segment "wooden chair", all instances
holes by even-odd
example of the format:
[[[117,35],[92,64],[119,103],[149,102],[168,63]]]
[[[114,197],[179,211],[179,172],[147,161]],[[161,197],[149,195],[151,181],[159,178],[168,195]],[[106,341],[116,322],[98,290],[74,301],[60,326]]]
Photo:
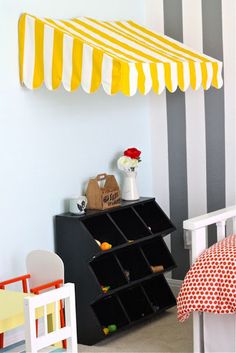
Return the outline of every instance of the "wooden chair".
[[[26,297],[24,300],[25,322],[25,344],[16,346],[10,346],[4,349],[4,352],[15,353],[24,351],[27,353],[38,353],[42,348],[44,352],[63,352],[78,353],[77,344],[75,300],[74,284],[68,283],[59,288],[31,297]],[[48,333],[47,318],[47,305],[52,305],[52,302],[54,306],[55,324],[55,331]],[[43,334],[38,336],[37,337],[35,323],[37,310],[43,310]],[[64,301],[65,315],[65,326],[61,328],[59,324],[58,309],[61,301]],[[67,340],[67,349],[57,349],[51,345],[62,340]]]

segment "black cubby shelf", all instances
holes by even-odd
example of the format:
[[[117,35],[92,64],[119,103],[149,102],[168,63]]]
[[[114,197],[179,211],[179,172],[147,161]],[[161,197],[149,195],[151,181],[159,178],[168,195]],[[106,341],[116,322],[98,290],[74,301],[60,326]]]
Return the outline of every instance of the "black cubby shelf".
[[[137,201],[131,202],[122,202],[121,206],[103,211],[93,210],[87,210],[86,214],[78,216],[67,213],[56,216],[55,227],[56,231],[55,238],[55,250],[65,263],[65,282],[75,282],[76,290],[76,302],[78,341],[82,344],[92,345],[113,334],[104,335],[104,329],[110,325],[115,325],[116,329],[114,333],[132,326],[136,323],[151,317],[175,305],[175,299],[164,276],[164,272],[169,271],[176,267],[175,262],[163,239],[164,236],[175,230],[174,226],[153,198],[141,198]],[[102,251],[96,241],[110,243],[113,247],[106,251]],[[158,268],[160,272],[153,271],[153,267]]]

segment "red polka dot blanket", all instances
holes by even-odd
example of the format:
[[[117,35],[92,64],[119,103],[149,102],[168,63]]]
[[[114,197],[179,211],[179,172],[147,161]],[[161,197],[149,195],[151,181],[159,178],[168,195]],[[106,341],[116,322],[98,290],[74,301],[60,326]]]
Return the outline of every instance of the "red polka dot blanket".
[[[178,320],[182,322],[188,318],[191,312],[195,311],[222,314],[231,314],[236,313],[236,235],[232,235],[227,237],[223,240],[215,244],[203,252],[193,265],[186,275],[177,299]]]

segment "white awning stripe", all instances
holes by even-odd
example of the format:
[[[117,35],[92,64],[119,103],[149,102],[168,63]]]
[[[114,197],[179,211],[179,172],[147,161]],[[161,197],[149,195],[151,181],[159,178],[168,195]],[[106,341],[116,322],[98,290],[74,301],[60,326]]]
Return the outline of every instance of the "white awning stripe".
[[[93,51],[92,47],[87,45],[88,44],[84,44],[83,47],[83,51],[82,68],[82,72],[81,85],[85,92],[90,93],[91,84],[92,74],[92,65],[93,67],[92,59]]]
[[[44,28],[44,80],[45,84],[48,89],[52,90],[52,63],[53,49],[54,29],[46,25]]]
[[[111,95],[112,77],[112,75],[113,61],[111,57],[105,54],[103,55],[102,70],[102,84],[105,92],[109,95]]]
[[[34,18],[30,17],[26,17],[25,26],[25,36],[24,55],[23,72],[24,82],[27,88],[33,89],[33,86],[34,70],[35,52],[34,48],[35,44],[34,29],[35,31],[35,22]]]
[[[73,38],[65,34],[63,38],[63,59],[64,57],[63,63],[62,80],[64,88],[68,91],[72,90],[71,89],[72,69],[72,58],[73,42]]]

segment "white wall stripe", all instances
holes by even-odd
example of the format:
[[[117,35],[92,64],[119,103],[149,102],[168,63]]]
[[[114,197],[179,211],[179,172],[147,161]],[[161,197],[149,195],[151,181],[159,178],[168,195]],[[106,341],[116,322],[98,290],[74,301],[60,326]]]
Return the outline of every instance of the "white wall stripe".
[[[150,120],[151,138],[152,163],[153,173],[153,189],[154,195],[157,201],[166,213],[168,216],[170,212],[169,203],[169,178],[168,155],[167,117],[166,102],[166,94],[164,93],[158,96],[152,93],[151,93],[149,97]],[[146,0],[146,24],[149,28],[157,31],[164,34],[164,23],[163,0]],[[168,246],[170,249],[170,236],[164,238]],[[163,72],[159,82],[164,82],[164,70],[158,72]],[[161,93],[164,88],[164,83],[160,89]],[[162,69],[164,64],[157,64],[158,66],[162,65]]]
[[[54,30],[50,27],[46,25],[44,28],[44,80],[45,84],[48,89],[52,89],[52,66],[53,48]]]
[[[197,216],[206,212],[207,208],[206,183],[206,153],[205,130],[205,119],[204,96],[203,90],[193,91],[190,89],[185,92],[186,116],[187,160],[188,201],[188,209],[189,217]],[[202,17],[201,0],[190,1],[188,0],[182,0],[183,22],[183,35],[184,43],[191,46],[197,50],[202,51]]]
[[[170,202],[170,216],[173,222],[176,226],[176,230],[171,237],[171,243],[172,253],[178,265],[173,271],[174,278],[183,278],[189,266],[189,253],[183,247],[183,219],[188,219],[188,203],[187,180],[187,162],[186,139],[186,122],[185,99],[185,95],[178,89],[175,94],[167,92],[166,96],[167,100],[167,115],[168,137],[168,152],[169,174]],[[182,6],[182,0],[163,0],[164,10],[164,27],[166,35],[167,35],[179,41],[183,42]]]
[[[64,34],[63,39],[63,60],[62,79],[63,85],[66,90],[70,91],[71,89],[72,68],[72,62],[73,42],[73,38],[69,36]]]
[[[236,27],[236,4],[235,0],[224,0],[222,3],[223,36],[224,78],[225,106],[225,149],[226,161],[225,159],[226,167],[226,207],[236,203],[236,141],[235,137],[236,127],[236,66],[236,43],[235,39]]]
[[[93,48],[89,46],[86,44],[83,45],[82,64],[82,71],[81,84],[84,90],[88,93],[90,92],[92,76],[92,72],[93,62],[92,63],[93,55]]]
[[[220,90],[211,89],[204,92],[205,106],[206,142],[206,159],[207,181],[207,211],[210,212],[225,207],[225,119],[224,108],[225,104],[224,99],[224,87]],[[202,20],[203,42],[203,48],[205,52],[223,61],[223,46],[222,23],[222,0],[202,0]],[[213,229],[209,229],[208,236],[210,245],[216,240],[216,233]],[[231,35],[231,30],[229,35]]]
[[[24,52],[23,73],[23,77],[24,83],[26,87],[32,89],[33,87],[34,68],[35,62],[35,52],[34,48],[35,44],[35,20],[31,17],[26,16],[25,29],[25,41]]]

